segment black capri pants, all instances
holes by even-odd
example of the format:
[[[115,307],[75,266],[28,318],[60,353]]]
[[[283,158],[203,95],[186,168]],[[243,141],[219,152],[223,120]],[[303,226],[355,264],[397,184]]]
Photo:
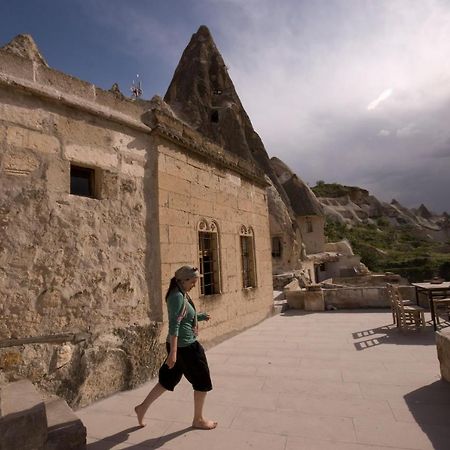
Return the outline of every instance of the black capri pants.
[[[197,341],[185,347],[177,347],[177,359],[174,367],[170,370],[165,361],[159,371],[159,382],[166,390],[173,391],[175,387],[180,381],[183,375],[192,385],[194,390],[205,392],[212,390],[212,384],[208,365],[205,352],[201,344]],[[170,344],[166,342],[167,353],[170,354]]]

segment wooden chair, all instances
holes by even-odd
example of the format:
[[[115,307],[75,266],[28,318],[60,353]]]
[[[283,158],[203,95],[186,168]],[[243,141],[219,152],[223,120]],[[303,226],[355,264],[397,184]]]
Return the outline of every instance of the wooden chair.
[[[440,324],[440,318],[442,318],[447,324],[450,323],[450,298],[441,298],[433,300],[434,306],[435,319],[438,325]]]
[[[399,327],[400,323],[398,319],[397,307],[396,302],[396,297],[399,296],[404,306],[414,306],[414,303],[410,300],[405,299],[401,299],[399,291],[397,287],[387,282],[386,286],[388,298],[390,303],[393,320],[393,324],[397,324],[397,327]]]
[[[393,293],[393,297],[396,314],[397,326],[402,329],[415,328],[419,327],[424,328],[426,325],[424,314],[424,308],[413,304],[409,305],[405,305],[402,299],[398,289],[396,286],[391,285],[391,292]]]

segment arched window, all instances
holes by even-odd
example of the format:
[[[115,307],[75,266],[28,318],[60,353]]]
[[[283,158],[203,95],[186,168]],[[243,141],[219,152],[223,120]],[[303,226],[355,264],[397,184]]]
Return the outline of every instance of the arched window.
[[[220,254],[219,241],[219,232],[217,223],[213,221],[209,222],[203,218],[198,224],[199,256],[200,280],[200,291],[201,295],[210,295],[219,294],[221,291]]]
[[[308,217],[306,219],[306,225],[307,231],[308,233],[313,232],[313,226],[312,219]]]
[[[241,249],[242,271],[242,278],[243,288],[257,287],[256,266],[255,250],[254,239],[254,235],[252,227],[247,227],[243,225],[240,228],[240,245]]]

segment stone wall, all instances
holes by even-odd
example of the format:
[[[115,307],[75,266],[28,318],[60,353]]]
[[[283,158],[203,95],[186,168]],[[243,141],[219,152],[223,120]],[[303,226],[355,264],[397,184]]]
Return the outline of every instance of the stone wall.
[[[345,288],[331,289],[323,289],[323,293],[326,307],[331,305],[341,309],[366,308],[388,308],[390,305],[385,287],[343,287]]]
[[[322,216],[297,216],[296,218],[301,230],[301,233],[307,254],[319,253],[324,251],[325,239],[324,230],[325,218]],[[308,226],[308,222],[310,222],[310,226]]]
[[[272,280],[268,214],[266,194],[264,185],[258,186],[250,182],[244,177],[187,153],[166,139],[160,138],[157,145],[159,158],[158,169],[160,227],[163,294],[176,268],[186,263],[199,266],[198,249],[198,225],[202,220],[209,224],[213,221],[218,225],[221,269],[221,293],[215,295],[199,296],[199,287],[191,293],[199,311],[205,311],[211,315],[211,321],[201,323],[201,339],[206,343],[250,326],[267,317],[272,312]],[[240,230],[242,225],[253,228],[254,233],[257,268],[257,288],[242,289],[240,241]]]
[[[0,243],[0,368],[5,378],[26,377],[42,387],[63,396],[73,405],[83,405],[99,397],[137,384],[148,378],[159,364],[160,296],[160,279],[156,173],[157,155],[149,150],[150,129],[139,121],[143,109],[131,102],[119,100],[111,93],[100,90],[92,85],[0,50]],[[70,194],[70,164],[95,169],[95,199]]]
[[[155,374],[163,356],[165,309],[163,294],[175,269],[185,263],[198,264],[198,224],[202,220],[219,224],[222,288],[220,294],[195,299],[199,309],[211,313],[212,321],[202,324],[202,340],[211,343],[263,320],[272,311],[272,279],[266,182],[263,175],[252,164],[224,151],[169,114],[169,110],[157,113],[152,107],[168,108],[156,102],[133,102],[40,64],[0,50],[0,316],[5,319],[0,322],[0,382],[26,377],[43,389],[63,397],[73,406],[82,406],[116,391],[136,386]],[[240,230],[242,225],[254,230],[258,287],[242,289]],[[93,198],[71,194],[71,165],[92,169],[95,182]]]

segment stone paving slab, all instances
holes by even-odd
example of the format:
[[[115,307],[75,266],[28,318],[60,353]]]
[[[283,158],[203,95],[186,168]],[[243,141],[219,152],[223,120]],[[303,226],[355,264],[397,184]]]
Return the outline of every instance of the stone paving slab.
[[[407,450],[450,450],[450,384],[440,380],[439,366],[432,327],[428,325],[424,331],[402,333],[390,325],[392,318],[390,311],[360,310],[313,313],[287,312],[271,318],[207,351],[215,390],[207,395],[206,416],[219,421],[218,429],[211,431],[194,430],[190,427],[193,408],[192,389],[184,379],[174,392],[164,394],[147,412],[145,428],[139,428],[132,408],[142,400],[154,384],[154,380],[135,390],[121,393],[77,411],[88,431],[88,450],[128,449],[141,450],[147,449],[186,450],[194,449],[235,450]]]

